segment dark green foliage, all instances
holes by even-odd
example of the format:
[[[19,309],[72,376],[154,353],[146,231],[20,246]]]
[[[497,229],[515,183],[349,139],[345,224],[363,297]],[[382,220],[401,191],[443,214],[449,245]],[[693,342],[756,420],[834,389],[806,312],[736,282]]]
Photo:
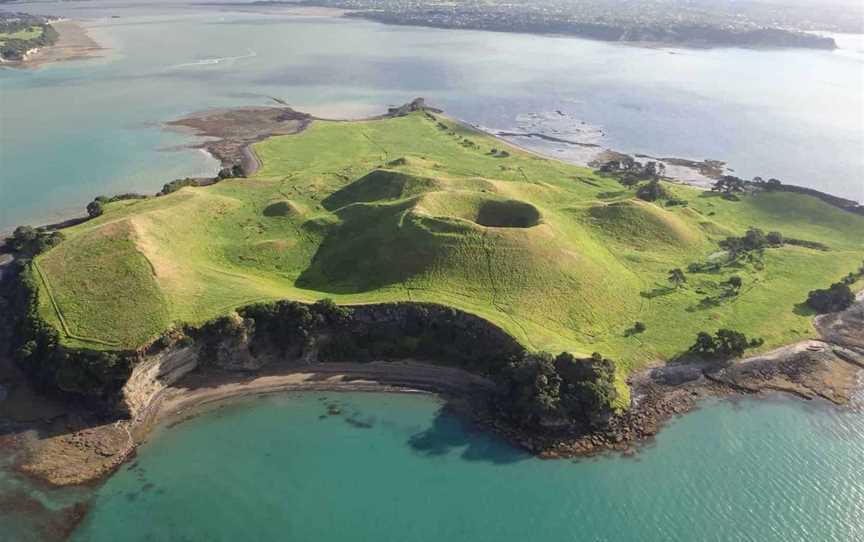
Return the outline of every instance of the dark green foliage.
[[[668,275],[668,279],[671,284],[677,288],[687,282],[686,276],[684,272],[680,268],[676,268],[669,271]]]
[[[318,322],[309,305],[291,301],[278,301],[273,303],[260,303],[243,308],[239,311],[240,315],[255,322],[254,331],[254,339],[257,344],[266,344],[273,345],[284,353],[290,350],[302,350],[311,334],[316,330]]]
[[[529,353],[525,352],[509,363],[496,377],[498,391],[496,399],[499,410],[516,423],[523,426],[542,424],[547,421],[594,425],[611,414],[613,402],[617,399],[614,364],[597,353],[586,359],[579,359],[565,352],[554,358],[548,353]]]
[[[640,185],[636,192],[636,196],[644,201],[653,202],[661,198],[667,197],[665,191],[657,179],[653,179],[647,183]]]
[[[42,28],[42,32],[40,36],[30,39],[9,38],[5,39],[0,47],[0,58],[9,61],[20,61],[29,50],[53,45],[57,40],[59,35],[53,27],[46,23],[33,24],[32,16],[27,16],[21,21],[3,21],[0,25],[0,29],[5,33],[13,33],[17,31],[24,30],[37,26]]]
[[[810,307],[822,314],[842,311],[850,307],[855,302],[855,296],[848,284],[841,282],[832,284],[828,289],[819,289],[809,292],[807,302]]]
[[[740,276],[735,275],[729,278],[724,284],[727,289],[727,295],[737,295],[740,291],[743,285],[743,281]]]
[[[498,377],[497,382],[499,390],[498,405],[504,411],[519,425],[534,425],[546,418],[561,415],[561,386],[562,380],[555,366],[552,356],[547,353],[532,354],[526,353],[521,357],[508,364]]]
[[[32,256],[43,252],[58,244],[64,239],[64,235],[58,231],[51,231],[40,228],[34,228],[30,226],[19,226],[14,231],[12,235],[6,239],[6,242],[13,251]]]
[[[190,178],[186,178],[174,180],[164,185],[162,189],[156,196],[163,196],[174,192],[184,187],[191,186],[198,186],[199,182],[195,179]]]
[[[647,327],[643,322],[639,321],[638,321],[634,323],[633,329],[635,333],[642,333],[646,331]]]
[[[104,213],[103,202],[98,198],[89,203],[86,208],[89,217],[94,218],[100,216]]]
[[[219,180],[234,178],[245,178],[246,176],[241,164],[235,164],[230,167],[222,168],[218,173],[216,178]]]
[[[743,192],[746,186],[746,182],[737,177],[729,175],[724,175],[713,184],[711,190],[717,192],[721,192],[728,195],[738,192]]]
[[[749,348],[761,346],[764,341],[760,338],[748,340],[745,334],[731,329],[719,329],[714,336],[704,331],[698,333],[694,345],[690,347],[690,352],[713,357],[719,357],[724,359],[734,357],[739,357]]]
[[[782,233],[775,231],[771,231],[766,236],[766,240],[770,246],[782,246],[785,241],[784,237]]]
[[[719,245],[729,253],[731,259],[735,259],[739,256],[750,252],[762,250],[771,246],[776,246],[778,239],[782,245],[783,237],[779,232],[773,232],[767,236],[760,228],[749,228],[743,237],[728,237],[724,240],[720,241]]]

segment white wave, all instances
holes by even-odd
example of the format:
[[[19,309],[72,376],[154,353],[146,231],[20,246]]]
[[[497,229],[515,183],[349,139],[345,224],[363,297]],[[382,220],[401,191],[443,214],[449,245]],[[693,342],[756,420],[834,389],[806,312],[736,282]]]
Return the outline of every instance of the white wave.
[[[170,67],[170,69],[211,65],[216,65],[221,63],[255,57],[258,54],[254,51],[248,48],[248,53],[244,55],[229,57],[220,57],[203,59],[192,62],[178,64]]]

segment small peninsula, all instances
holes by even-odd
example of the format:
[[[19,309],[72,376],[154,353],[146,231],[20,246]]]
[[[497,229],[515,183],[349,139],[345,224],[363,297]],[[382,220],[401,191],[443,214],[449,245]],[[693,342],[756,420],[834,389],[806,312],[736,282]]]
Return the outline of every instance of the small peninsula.
[[[100,476],[124,461],[155,421],[221,397],[293,389],[413,389],[441,393],[452,408],[547,458],[627,449],[656,433],[667,417],[690,409],[704,396],[777,391],[844,404],[864,363],[864,217],[855,203],[768,182],[721,176],[711,191],[671,182],[657,163],[615,159],[594,170],[539,156],[461,123],[418,99],[378,117],[356,121],[321,120],[286,107],[208,111],[169,124],[213,137],[202,144],[221,159],[224,167],[216,178],[171,180],[156,196],[129,194],[97,197],[88,207],[89,219],[61,229],[19,228],[7,242],[15,260],[2,266],[2,362],[21,374],[17,403],[32,402],[29,386],[55,397],[66,412],[20,420],[28,452],[21,469],[57,484],[79,483]]]
[[[21,13],[0,12],[0,66],[17,67],[34,67],[53,62],[89,58],[97,55],[101,48],[87,33],[83,27],[73,21],[51,17]]]

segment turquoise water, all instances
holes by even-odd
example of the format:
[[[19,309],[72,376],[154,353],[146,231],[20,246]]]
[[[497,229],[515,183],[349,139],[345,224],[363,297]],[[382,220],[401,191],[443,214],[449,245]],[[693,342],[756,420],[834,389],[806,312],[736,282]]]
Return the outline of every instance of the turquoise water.
[[[162,131],[158,123],[205,108],[269,103],[267,96],[280,97],[301,110],[337,117],[368,115],[421,94],[460,118],[494,129],[539,131],[555,136],[586,140],[623,151],[701,159],[724,159],[742,176],[771,176],[864,200],[864,100],[864,42],[859,36],[843,38],[840,51],[675,50],[642,48],[563,37],[397,27],[343,18],[286,16],[278,10],[207,7],[184,2],[20,2],[8,9],[64,15],[82,19],[93,37],[108,49],[101,59],[52,64],[36,70],[0,70],[0,232],[22,222],[40,223],[78,211],[95,195],[133,190],[153,192],[176,176],[213,174],[217,163],[200,152],[175,149],[191,139]],[[544,150],[566,159],[579,154],[573,147],[554,147],[534,141]]]
[[[535,459],[440,412],[440,403],[432,397],[411,395],[303,393],[235,402],[170,429],[159,430],[134,459],[96,492],[91,513],[71,539],[75,541],[206,541],[233,540],[340,541],[616,541],[792,541],[845,542],[864,539],[864,421],[859,413],[840,412],[793,401],[718,401],[676,421],[635,458],[610,457],[577,461]],[[342,410],[340,416],[326,414],[332,403]]]

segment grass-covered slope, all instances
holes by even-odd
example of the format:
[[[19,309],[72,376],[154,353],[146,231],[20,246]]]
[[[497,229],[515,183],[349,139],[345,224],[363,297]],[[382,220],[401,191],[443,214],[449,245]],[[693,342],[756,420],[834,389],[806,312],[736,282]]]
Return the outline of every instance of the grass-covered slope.
[[[67,240],[36,260],[43,283],[39,298],[43,316],[62,330],[68,344],[98,348],[134,347],[146,342],[174,323],[200,323],[252,302],[284,298],[310,302],[327,296],[345,304],[408,300],[448,304],[494,321],[531,349],[580,353],[603,352],[625,370],[655,359],[672,357],[689,347],[697,331],[730,327],[765,339],[765,349],[814,334],[809,313],[798,306],[812,288],[827,286],[860,265],[864,248],[864,218],[836,209],[812,197],[789,193],[758,193],[734,202],[687,187],[668,185],[667,190],[688,205],[669,207],[637,200],[617,182],[583,169],[529,154],[437,115],[417,113],[401,118],[356,122],[315,122],[302,134],[271,138],[253,147],[264,164],[253,178],[229,180],[204,188],[185,188],[164,197],[109,203],[103,216],[66,230]],[[718,240],[754,227],[828,245],[829,252],[794,246],[767,249],[761,262],[742,263],[710,273],[689,273],[687,286],[674,290],[667,284],[667,271],[718,257]],[[745,284],[736,297],[705,302],[721,291],[720,283],[735,273]],[[648,330],[636,335],[627,332],[638,319]]]

